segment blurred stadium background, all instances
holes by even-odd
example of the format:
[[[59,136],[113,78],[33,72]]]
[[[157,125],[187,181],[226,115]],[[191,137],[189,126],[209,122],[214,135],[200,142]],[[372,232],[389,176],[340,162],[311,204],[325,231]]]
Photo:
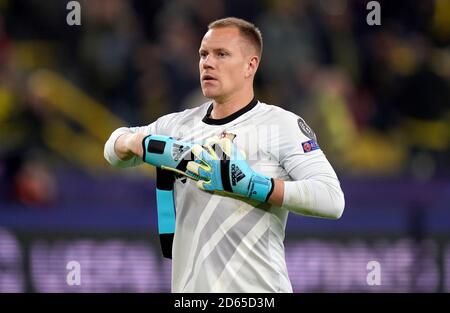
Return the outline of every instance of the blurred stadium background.
[[[346,210],[341,220],[331,221],[290,215],[285,244],[289,272],[295,292],[372,292],[450,292],[450,88],[450,4],[449,0],[423,1],[380,1],[382,26],[367,26],[366,0],[264,0],[195,1],[191,0],[97,0],[81,1],[81,26],[67,26],[66,0],[0,0],[0,292],[170,292],[170,262],[161,257],[157,231],[154,174],[150,167],[128,170],[112,169],[103,158],[103,144],[113,129],[123,125],[144,125],[164,114],[197,105],[203,101],[198,84],[198,46],[208,23],[216,18],[234,16],[249,19],[261,28],[264,38],[264,53],[256,84],[257,98],[290,110],[304,117],[317,133],[322,148],[338,172],[346,197]],[[81,263],[81,286],[66,285],[66,264],[72,259]],[[371,259],[381,263],[381,286],[368,286],[366,265]]]

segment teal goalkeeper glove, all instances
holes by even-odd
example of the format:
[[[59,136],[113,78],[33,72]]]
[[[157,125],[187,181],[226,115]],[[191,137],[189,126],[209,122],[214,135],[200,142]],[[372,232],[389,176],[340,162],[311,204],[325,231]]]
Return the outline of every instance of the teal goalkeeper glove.
[[[195,143],[191,142],[185,142],[176,140],[171,137],[159,135],[148,135],[142,140],[143,150],[143,161],[157,167],[165,170],[169,170],[193,179],[198,180],[198,176],[187,173],[187,169],[186,169],[188,162],[194,159],[194,157],[191,150]]]
[[[255,200],[263,202],[267,202],[273,190],[274,183],[272,179],[268,177],[255,172],[248,164],[243,154],[238,149],[228,138],[223,138],[209,144],[205,144],[203,147],[197,144],[192,147],[192,153],[196,156],[196,161],[190,161],[187,165],[187,174],[200,177],[197,184],[199,188],[209,191],[224,191],[240,195]]]

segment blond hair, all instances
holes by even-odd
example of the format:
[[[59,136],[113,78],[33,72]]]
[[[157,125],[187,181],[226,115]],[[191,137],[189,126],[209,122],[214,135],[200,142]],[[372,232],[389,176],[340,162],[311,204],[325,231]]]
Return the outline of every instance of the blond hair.
[[[242,37],[248,41],[253,45],[260,58],[261,57],[263,48],[263,41],[261,31],[253,24],[245,20],[239,18],[233,17],[228,17],[226,18],[220,19],[212,22],[208,25],[208,29],[220,28],[225,27],[236,27],[239,31]]]

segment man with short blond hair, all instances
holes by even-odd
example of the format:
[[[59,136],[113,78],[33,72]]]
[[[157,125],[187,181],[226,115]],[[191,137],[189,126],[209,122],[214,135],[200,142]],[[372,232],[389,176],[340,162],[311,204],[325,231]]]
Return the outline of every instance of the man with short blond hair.
[[[279,107],[266,104],[255,99],[253,83],[262,55],[262,35],[253,24],[238,18],[227,18],[212,22],[202,40],[199,51],[199,66],[200,82],[203,94],[211,100],[195,108],[163,116],[148,126],[116,129],[105,144],[105,157],[112,165],[122,167],[136,166],[144,162],[155,166],[159,169],[176,173],[172,193],[163,193],[161,202],[172,204],[177,208],[172,223],[159,223],[160,229],[174,232],[172,251],[172,292],[293,292],[285,263],[283,244],[288,213],[336,219],[340,218],[344,208],[344,198],[337,176],[318,144],[315,134],[302,118]]]

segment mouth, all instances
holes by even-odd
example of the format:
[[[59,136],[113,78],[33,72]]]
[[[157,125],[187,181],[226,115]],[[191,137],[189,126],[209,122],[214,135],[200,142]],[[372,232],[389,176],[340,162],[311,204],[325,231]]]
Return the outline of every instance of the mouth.
[[[217,80],[214,76],[207,74],[204,75],[203,74],[201,78],[202,82],[208,82],[217,81]]]

